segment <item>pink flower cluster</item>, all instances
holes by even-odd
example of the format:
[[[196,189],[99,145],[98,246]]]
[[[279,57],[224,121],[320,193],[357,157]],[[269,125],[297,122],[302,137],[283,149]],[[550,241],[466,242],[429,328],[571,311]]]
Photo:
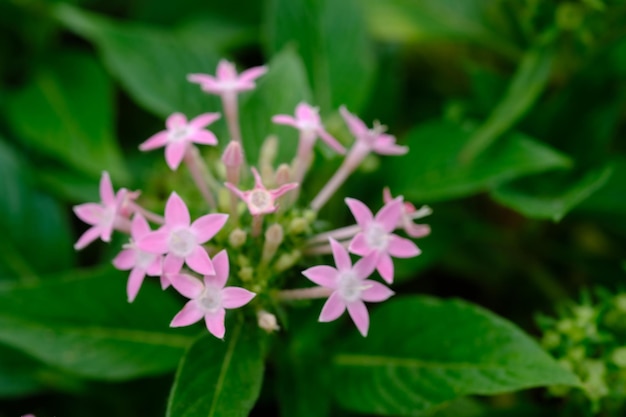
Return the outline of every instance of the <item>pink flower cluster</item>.
[[[250,167],[254,183],[251,189],[241,188],[240,182],[247,175],[238,118],[237,94],[255,88],[255,80],[268,71],[267,67],[255,67],[238,74],[232,62],[221,60],[216,75],[191,74],[188,81],[200,84],[203,91],[221,96],[230,140],[221,157],[222,171],[206,163],[197,145],[217,146],[217,136],[206,128],[222,116],[218,113],[205,113],[188,120],[187,116],[176,112],[166,119],[166,129],[152,136],[140,145],[142,152],[165,147],[165,160],[170,169],[175,170],[185,163],[209,210],[192,221],[188,205],[176,192],[172,192],[166,202],[163,217],[137,204],[139,193],[121,189],[115,192],[108,174],[104,171],[100,183],[100,203],[88,203],[75,206],[74,211],[79,218],[91,226],[77,241],[74,248],[81,249],[98,238],[108,243],[114,230],[128,234],[130,238],[112,262],[117,269],[130,271],[127,283],[127,297],[131,303],[137,296],[146,276],[159,277],[163,290],[171,286],[189,300],[171,322],[171,327],[188,326],[203,319],[209,332],[220,339],[225,335],[225,311],[252,303],[256,311],[259,325],[269,331],[278,330],[276,317],[270,313],[272,303],[265,305],[262,300],[288,301],[300,298],[328,297],[319,318],[323,322],[335,320],[347,310],[362,335],[367,335],[370,317],[364,302],[382,302],[394,294],[388,287],[370,278],[376,270],[387,284],[393,283],[394,271],[393,258],[408,258],[421,254],[415,243],[394,233],[399,228],[412,238],[423,237],[430,232],[429,226],[414,224],[414,220],[430,213],[428,208],[417,209],[401,197],[392,198],[388,189],[384,191],[384,206],[375,216],[362,201],[349,197],[345,201],[356,221],[355,225],[315,234],[310,229],[292,227],[294,219],[282,213],[296,205],[299,187],[311,166],[317,137],[339,154],[346,155],[341,166],[308,205],[302,204],[296,213],[301,213],[304,207],[315,216],[369,153],[399,155],[407,152],[408,148],[397,145],[394,137],[385,133],[385,127],[377,123],[371,128],[344,107],[339,110],[356,142],[348,150],[324,128],[317,108],[305,103],[297,104],[294,116],[282,114],[272,117],[273,122],[296,128],[299,132],[299,145],[293,163],[273,171],[269,156],[258,168]],[[307,268],[302,274],[319,286],[301,289],[270,288],[267,276],[279,273],[297,263],[297,257],[332,253],[336,267],[320,265]],[[248,233],[258,247],[259,259],[245,261],[255,266],[231,275],[231,265],[253,255],[245,252]],[[286,230],[310,230],[282,247]],[[225,175],[224,182],[211,178],[213,170]],[[229,279],[237,279],[241,286],[226,286]],[[230,205],[219,196],[230,192]],[[361,257],[353,264],[350,253]],[[265,218],[273,223],[264,228]],[[255,297],[261,290],[267,297]]]

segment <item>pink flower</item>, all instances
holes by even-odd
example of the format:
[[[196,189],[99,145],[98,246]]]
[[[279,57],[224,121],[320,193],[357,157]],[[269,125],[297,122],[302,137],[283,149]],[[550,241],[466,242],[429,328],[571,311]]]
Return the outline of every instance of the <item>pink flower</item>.
[[[429,235],[431,230],[429,226],[424,224],[415,224],[413,220],[429,215],[432,211],[427,206],[423,206],[420,210],[417,210],[414,205],[409,202],[404,202],[402,208],[400,220],[396,227],[401,227],[411,238],[420,238]],[[393,199],[393,198],[388,187],[383,189],[383,200],[385,204],[390,203]]]
[[[295,118],[288,115],[275,115],[272,119],[273,123],[288,125],[300,130],[302,135],[300,140],[310,140],[312,143],[316,137],[320,138],[329,146],[337,152],[341,154],[345,154],[346,150],[340,143],[325,130],[322,124],[318,113],[319,109],[311,106],[305,103],[301,103],[296,106]]]
[[[82,249],[100,237],[104,242],[109,242],[113,231],[116,226],[120,226],[127,219],[120,215],[121,208],[125,202],[127,190],[123,188],[114,193],[109,175],[106,171],[102,173],[99,188],[101,203],[85,203],[73,207],[74,212],[82,221],[93,226],[84,232],[73,247],[78,250]]]
[[[183,274],[170,276],[171,282],[175,289],[184,296],[190,299],[179,313],[175,316],[170,325],[172,327],[188,326],[204,318],[207,329],[216,337],[222,339],[225,333],[225,309],[232,309],[241,307],[253,299],[256,294],[239,287],[225,287],[229,274],[229,262],[227,252],[223,250],[214,257],[215,274],[211,276],[205,275],[202,281],[189,275]]]
[[[152,136],[140,145],[139,149],[143,151],[147,151],[165,146],[165,156],[167,164],[172,170],[176,170],[182,161],[188,148],[191,143],[195,143],[209,145],[217,145],[217,139],[213,133],[204,128],[220,118],[220,113],[207,113],[199,115],[188,122],[186,116],[180,113],[174,113],[167,118],[166,123],[167,130],[159,132]]]
[[[395,137],[384,133],[386,128],[375,122],[373,129],[368,129],[364,122],[359,118],[349,112],[345,106],[340,106],[340,112],[351,132],[355,137],[358,143],[361,143],[378,154],[387,155],[400,155],[408,153],[408,147],[397,145]]]
[[[251,214],[254,216],[271,213],[277,209],[275,202],[276,199],[294,188],[298,187],[298,183],[293,183],[285,184],[276,189],[269,190],[263,185],[261,175],[253,166],[251,169],[255,179],[255,186],[252,190],[246,191],[241,191],[232,184],[227,182],[225,185],[229,189],[246,203]]]
[[[366,279],[373,273],[377,262],[376,255],[372,254],[361,259],[353,266],[349,255],[346,249],[331,237],[330,242],[336,267],[326,266],[316,266],[303,271],[303,275],[318,285],[333,291],[324,305],[319,318],[319,322],[328,322],[337,319],[347,309],[350,316],[360,332],[363,336],[367,336],[369,325],[369,316],[364,301],[371,302],[382,302],[394,294],[390,289],[378,282]]]
[[[399,258],[409,258],[419,255],[422,251],[410,240],[392,234],[401,218],[403,206],[402,198],[400,197],[389,202],[374,216],[367,206],[358,200],[350,198],[345,199],[361,230],[352,240],[348,249],[352,253],[362,256],[375,254],[376,268],[385,281],[389,283],[393,283],[394,269],[391,256]]]
[[[187,79],[191,82],[200,84],[203,91],[219,95],[227,93],[238,92],[254,89],[255,85],[254,80],[261,76],[267,72],[267,66],[262,66],[254,67],[244,71],[238,75],[234,64],[226,60],[221,59],[217,67],[216,77],[205,74],[189,74]]]
[[[212,261],[202,245],[219,232],[229,218],[227,214],[209,214],[199,218],[191,224],[188,208],[179,196],[173,191],[166,204],[165,211],[165,224],[158,230],[147,234],[137,242],[137,246],[144,251],[156,254],[166,254],[163,264],[163,274],[179,274],[184,262],[194,271],[202,274],[210,275],[215,273]]]
[[[123,250],[114,258],[113,263],[116,268],[122,270],[131,270],[127,285],[127,294],[129,302],[133,302],[142,284],[146,274],[150,276],[157,276],[161,275],[162,271],[161,265],[162,257],[153,253],[147,252],[141,249],[137,246],[137,242],[151,232],[150,226],[144,217],[140,214],[136,213],[131,224],[131,239],[129,244],[125,245]],[[162,285],[166,287],[169,283],[162,278]]]

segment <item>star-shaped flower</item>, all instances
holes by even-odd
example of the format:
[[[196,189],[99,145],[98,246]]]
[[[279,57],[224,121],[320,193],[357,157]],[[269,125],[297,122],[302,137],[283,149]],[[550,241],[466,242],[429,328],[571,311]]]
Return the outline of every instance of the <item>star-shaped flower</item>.
[[[161,265],[163,257],[143,250],[137,246],[137,242],[151,232],[150,226],[144,217],[140,214],[136,213],[131,224],[131,238],[130,243],[124,245],[124,249],[114,258],[113,263],[116,268],[122,270],[131,270],[127,284],[127,294],[129,302],[133,302],[142,284],[146,274],[150,276],[158,276],[162,274],[162,270]],[[167,282],[162,277],[162,285],[167,287]]]
[[[349,112],[345,106],[340,106],[340,112],[351,132],[355,137],[358,142],[379,154],[384,155],[399,155],[406,154],[409,149],[405,146],[400,146],[396,144],[396,138],[391,135],[385,134],[386,127],[375,122],[373,129],[369,129],[361,119]]]
[[[211,276],[205,275],[202,281],[194,277],[185,274],[175,275],[170,278],[173,287],[184,296],[190,299],[179,313],[175,316],[170,325],[172,327],[188,326],[204,318],[207,329],[216,337],[222,339],[225,333],[225,309],[232,309],[241,307],[251,301],[256,294],[240,287],[225,287],[229,274],[229,262],[227,252],[223,250],[213,257],[215,274]]]
[[[174,113],[167,118],[166,123],[167,129],[157,133],[148,139],[139,146],[140,150],[147,151],[165,146],[165,156],[167,164],[172,170],[176,170],[182,161],[191,143],[194,143],[215,146],[218,142],[216,136],[211,132],[204,128],[220,118],[220,113],[207,113],[199,115],[188,122],[186,116],[180,113]]]
[[[178,274],[185,262],[193,271],[202,274],[210,275],[215,272],[212,261],[202,245],[219,232],[229,218],[227,214],[209,214],[201,217],[190,224],[190,215],[187,207],[181,198],[173,191],[166,204],[165,211],[165,223],[159,230],[149,233],[138,241],[137,246],[142,250],[156,254],[166,254],[163,264],[163,274]]]
[[[98,238],[106,242],[110,241],[112,233],[117,223],[126,219],[120,215],[120,210],[126,198],[127,190],[123,188],[119,190],[115,194],[108,172],[102,172],[99,188],[101,203],[85,203],[73,207],[73,212],[83,221],[93,227],[84,232],[73,247],[78,250],[82,249]]]
[[[218,64],[215,77],[207,74],[188,74],[188,81],[199,84],[203,91],[210,93],[219,95],[250,90],[255,88],[255,80],[267,72],[267,66],[262,66],[254,67],[246,70],[238,75],[234,64],[222,58]]]
[[[261,176],[260,175],[256,168],[252,167],[251,169],[255,179],[255,185],[253,189],[248,191],[242,191],[229,182],[225,183],[225,186],[246,203],[251,214],[254,216],[275,212],[278,207],[275,203],[276,199],[294,188],[298,187],[298,183],[293,183],[285,184],[276,189],[269,190],[263,185]]]
[[[304,276],[315,283],[332,291],[322,310],[319,318],[319,322],[328,322],[337,319],[347,309],[350,316],[360,332],[363,336],[367,336],[369,325],[369,315],[364,302],[383,302],[395,293],[382,284],[372,280],[366,279],[374,272],[378,257],[374,254],[362,258],[353,265],[347,250],[331,237],[330,241],[336,268],[324,265],[312,267],[302,272]]]
[[[404,200],[400,197],[389,202],[374,216],[367,206],[359,200],[346,197],[345,201],[360,227],[361,231],[357,233],[350,243],[348,250],[353,253],[362,256],[375,254],[376,268],[385,281],[389,283],[393,283],[394,269],[391,257],[404,258],[410,258],[418,255],[422,252],[411,240],[392,234],[401,218]]]

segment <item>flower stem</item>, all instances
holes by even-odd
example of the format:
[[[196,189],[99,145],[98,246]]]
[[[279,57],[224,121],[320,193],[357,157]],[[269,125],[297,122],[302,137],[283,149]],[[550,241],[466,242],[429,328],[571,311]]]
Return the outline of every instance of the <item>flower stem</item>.
[[[323,245],[311,246],[308,247],[303,250],[303,254],[308,255],[317,255],[328,254],[332,253],[332,247],[328,244],[321,244]],[[350,242],[349,240],[345,240],[339,242],[342,246],[346,248],[349,246]]]
[[[197,187],[209,206],[216,209],[217,205],[215,199],[208,186],[205,173],[208,175],[208,170],[202,159],[198,150],[195,146],[190,146],[187,150],[185,154],[184,160]]]
[[[333,290],[329,288],[323,287],[315,287],[299,289],[286,290],[278,291],[277,298],[282,301],[302,300],[309,299],[324,298],[328,297],[332,294]]]
[[[360,225],[356,224],[354,225],[348,226],[336,229],[326,232],[318,234],[310,238],[306,242],[307,246],[312,246],[321,243],[328,243],[328,238],[333,238],[339,240],[351,238],[357,234],[361,230]]]
[[[232,140],[241,143],[241,135],[238,117],[238,107],[237,92],[229,92],[221,95],[223,108],[227,123],[229,132]]]
[[[130,202],[131,207],[133,211],[140,213],[144,218],[155,223],[160,224],[164,224],[164,218],[161,216],[155,213],[150,211],[139,205],[133,202]]]

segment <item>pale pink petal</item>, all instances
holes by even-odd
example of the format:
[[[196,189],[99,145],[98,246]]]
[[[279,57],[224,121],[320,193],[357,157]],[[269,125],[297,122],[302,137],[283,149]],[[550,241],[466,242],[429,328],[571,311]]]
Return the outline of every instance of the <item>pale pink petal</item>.
[[[216,72],[217,79],[219,82],[228,81],[232,81],[236,79],[237,75],[236,69],[232,63],[224,59],[219,61]]]
[[[272,121],[273,123],[286,125],[298,128],[299,126],[296,120],[292,116],[286,115],[281,115],[276,115],[272,117]]]
[[[320,119],[319,114],[317,109],[305,103],[302,102],[297,105],[295,112],[296,118],[302,122],[306,122],[313,125],[320,125]]]
[[[247,201],[247,195],[249,194],[248,192],[244,192],[240,190],[235,186],[232,184],[228,182],[227,182],[223,184],[232,192],[238,197],[244,201]]]
[[[379,261],[380,254],[376,252],[373,252],[368,255],[362,258],[355,263],[353,270],[356,276],[360,279],[364,279],[370,276],[374,271]]]
[[[205,275],[211,275],[215,274],[215,270],[213,264],[206,251],[202,246],[197,246],[191,254],[185,258],[185,262],[192,270],[200,274]]]
[[[222,250],[214,256],[212,260],[215,271],[214,277],[211,277],[210,283],[220,288],[224,287],[228,279],[229,275],[229,261],[228,254],[226,250]],[[205,276],[205,281],[206,285],[210,285],[207,282]]]
[[[407,153],[409,149],[405,146],[401,146],[396,144],[396,138],[390,135],[380,135],[374,142],[372,146],[373,150],[377,153],[383,155],[402,155]]]
[[[394,234],[389,237],[389,242],[387,250],[390,255],[397,258],[411,258],[419,255],[421,252],[415,243],[408,239],[400,237]]]
[[[367,133],[368,129],[364,122],[360,119],[348,111],[345,106],[340,106],[340,114],[341,114],[353,135],[358,138],[362,135]]]
[[[115,204],[115,194],[112,185],[110,177],[108,172],[104,171],[102,174],[101,180],[99,185],[99,189],[100,195],[102,201],[105,205],[110,206]]]
[[[168,277],[169,281],[174,288],[181,294],[186,297],[190,299],[194,299],[199,297],[202,293],[204,289],[203,283],[198,279],[190,275],[186,274],[169,274]]]
[[[347,250],[339,243],[334,239],[330,237],[330,243],[333,256],[337,270],[341,271],[350,270],[352,266],[352,262]]]
[[[340,144],[337,140],[323,129],[319,128],[316,132],[321,139],[330,147],[337,152],[342,155],[346,153],[346,150],[344,146]]]
[[[187,150],[188,143],[185,139],[180,141],[174,142],[168,144],[165,149],[165,157],[167,165],[173,170],[177,170],[177,169],[182,161]]]
[[[214,313],[206,313],[204,317],[206,326],[210,333],[219,339],[223,339],[225,332],[225,309],[220,309]]]
[[[391,202],[387,204],[376,214],[375,221],[382,226],[383,230],[388,233],[392,232],[398,224],[402,215],[403,206],[403,202],[402,197],[398,197]]]
[[[247,290],[243,288],[237,287],[226,287],[221,291],[222,299],[222,306],[227,309],[232,309],[241,307],[251,301],[256,295],[256,294]]]
[[[94,226],[85,231],[74,245],[74,250],[80,250],[82,249],[100,237],[101,231],[98,226]]]
[[[393,200],[393,198],[391,193],[389,187],[385,187],[383,190],[383,200],[384,204],[386,204]]]
[[[169,279],[169,275],[165,274],[162,274],[160,278],[160,282],[162,290],[164,290],[168,288],[171,284]]]
[[[100,230],[100,235],[101,239],[105,242],[110,242],[114,227],[114,221],[112,221],[105,224],[100,225],[101,229]]]
[[[197,129],[202,129],[209,125],[213,123],[221,117],[220,113],[204,113],[192,119],[189,123],[189,125]]]
[[[334,291],[330,296],[324,305],[321,312],[319,319],[320,322],[327,322],[332,321],[336,319],[343,314],[346,308],[345,303],[337,291]]]
[[[404,227],[405,232],[412,238],[420,238],[428,235],[431,233],[431,229],[429,225],[412,223],[411,221],[407,221]]]
[[[117,269],[122,270],[129,270],[135,266],[136,258],[135,254],[135,250],[131,249],[123,249],[113,260],[113,264]]]
[[[170,233],[164,230],[157,230],[149,233],[137,241],[137,247],[142,250],[146,252],[158,254],[164,254],[169,250],[168,245],[168,241]]]
[[[129,278],[127,284],[127,292],[128,302],[133,302],[142,284],[145,277],[145,271],[140,268],[133,268],[130,273]]]
[[[363,285],[368,287],[361,292],[361,300],[369,302],[381,302],[386,300],[396,293],[394,292],[384,285],[378,282],[370,280],[363,281]]]
[[[168,227],[188,227],[190,224],[190,217],[188,209],[185,203],[176,192],[172,192],[166,204],[165,211],[165,221]]]
[[[369,315],[367,309],[365,305],[362,301],[356,301],[347,305],[348,312],[360,333],[366,338],[368,332],[369,326]]]
[[[253,176],[255,180],[255,188],[257,188],[266,189],[266,188],[263,184],[261,175],[255,167],[251,167],[251,170],[253,174]]]
[[[216,82],[215,78],[213,76],[206,74],[190,74],[187,76],[187,80],[193,83],[204,84],[215,84]]]
[[[187,326],[195,323],[201,320],[204,316],[204,312],[197,304],[194,300],[190,300],[192,301],[187,302],[183,308],[174,318],[170,324],[170,327],[178,327]]]
[[[201,217],[194,221],[190,228],[195,235],[198,243],[203,244],[212,238],[220,231],[227,221],[229,216],[226,214],[209,214]]]
[[[200,144],[213,146],[217,145],[218,141],[216,136],[212,132],[205,130],[200,130],[193,133],[189,138],[192,142]]]
[[[91,225],[95,225],[99,223],[103,217],[104,213],[104,209],[100,204],[94,203],[84,203],[73,207],[73,210],[77,217],[84,222]]]
[[[158,132],[139,145],[139,149],[142,151],[147,151],[162,147],[166,145],[168,141],[169,134],[170,133],[166,130]]]
[[[132,238],[136,241],[150,233],[151,231],[150,227],[147,221],[140,213],[136,213],[133,218],[131,225],[131,234]]]
[[[385,253],[381,253],[376,267],[381,276],[387,283],[392,284],[394,277],[394,267],[392,259],[389,255]]]
[[[315,266],[302,271],[302,274],[307,278],[316,284],[327,288],[336,289],[337,285],[336,279],[338,272],[335,268],[329,266],[323,265]]]
[[[300,185],[297,183],[289,183],[283,185],[276,189],[272,190],[270,190],[270,193],[274,199],[275,199],[283,195],[289,191],[298,187]]]
[[[352,240],[348,248],[349,252],[356,254],[356,255],[365,256],[369,254],[373,251],[369,246],[363,233],[359,232]]]
[[[268,70],[267,66],[256,66],[258,67],[253,67],[243,71],[239,76],[239,82],[244,83],[248,83],[252,82],[259,77],[265,74]]]
[[[147,268],[147,275],[152,276],[160,276],[162,273],[162,265],[164,260],[164,256],[155,256],[154,260],[151,262]]]
[[[184,126],[187,125],[187,120],[186,116],[181,113],[175,113],[171,115],[166,119],[166,126],[168,130],[172,130],[178,127]]]
[[[162,268],[163,275],[167,274],[171,275],[180,273],[185,260],[182,258],[169,253],[165,257],[163,261]],[[169,278],[168,281],[169,284]]]
[[[365,204],[360,201],[356,199],[350,198],[346,198],[345,201],[353,215],[356,221],[362,228],[367,226],[373,219],[373,215],[369,208]]]

